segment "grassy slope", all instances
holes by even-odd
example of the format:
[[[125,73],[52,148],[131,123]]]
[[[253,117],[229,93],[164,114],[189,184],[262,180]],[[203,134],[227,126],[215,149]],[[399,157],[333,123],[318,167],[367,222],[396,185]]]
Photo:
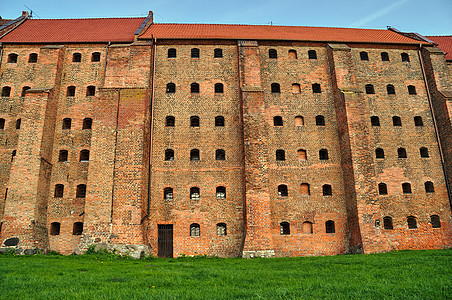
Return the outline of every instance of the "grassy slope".
[[[440,299],[452,299],[452,250],[436,250],[434,251],[403,251],[391,253],[366,255],[347,255],[328,257],[316,257],[257,259],[252,260],[212,258],[154,259],[138,261],[123,259],[119,260],[100,255],[70,256],[0,256],[0,299],[90,299],[94,298],[109,299],[141,299],[146,298],[169,299],[231,299],[244,298],[267,299],[375,298]]]

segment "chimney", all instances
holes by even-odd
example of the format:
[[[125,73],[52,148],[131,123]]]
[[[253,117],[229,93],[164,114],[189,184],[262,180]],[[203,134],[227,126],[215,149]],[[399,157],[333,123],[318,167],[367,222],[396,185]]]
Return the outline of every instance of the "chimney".
[[[20,16],[27,18],[29,17],[29,15],[28,11],[22,11],[22,15]]]
[[[153,23],[153,11],[149,11],[148,17],[150,18],[149,21],[149,23]]]

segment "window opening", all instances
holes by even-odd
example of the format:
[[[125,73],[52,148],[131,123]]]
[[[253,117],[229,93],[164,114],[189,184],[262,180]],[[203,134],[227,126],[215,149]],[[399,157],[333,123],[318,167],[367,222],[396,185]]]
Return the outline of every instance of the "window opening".
[[[283,235],[290,235],[290,224],[287,222],[281,222],[280,225],[280,234]]]
[[[288,196],[288,192],[287,185],[279,185],[278,188],[278,196],[283,197],[284,197]]]
[[[174,161],[174,150],[170,149],[166,149],[165,152],[165,161]]]
[[[216,198],[219,199],[225,199],[226,197],[226,188],[223,186],[218,186],[216,189]]]
[[[280,149],[281,150],[276,150],[276,161],[285,161],[285,151]]]
[[[335,225],[334,221],[330,220],[329,220],[325,222],[325,229],[326,233],[335,233]]]
[[[274,126],[283,126],[283,120],[281,116],[274,116],[273,119]]]

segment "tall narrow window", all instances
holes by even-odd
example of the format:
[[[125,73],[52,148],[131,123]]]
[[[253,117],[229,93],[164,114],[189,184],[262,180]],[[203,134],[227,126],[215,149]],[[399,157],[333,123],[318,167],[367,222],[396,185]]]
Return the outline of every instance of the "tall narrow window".
[[[95,96],[96,89],[95,86],[89,86],[87,87],[86,96]]]
[[[69,97],[74,97],[75,95],[75,90],[76,90],[75,86],[69,86],[68,85],[67,90],[66,96]]]
[[[214,87],[214,90],[216,94],[220,93],[224,93],[224,87],[222,83],[216,83]]]
[[[309,50],[308,53],[308,58],[311,59],[317,59],[317,55],[315,50]]]
[[[297,94],[299,94],[301,92],[300,85],[300,84],[295,83],[293,84],[292,85],[292,93]]]
[[[387,94],[395,94],[395,89],[393,85],[392,84],[388,84],[387,87]]]
[[[218,161],[224,161],[225,159],[225,151],[222,149],[217,149],[215,155],[215,159]]]
[[[77,185],[76,192],[76,198],[85,198],[86,196],[86,185],[84,184],[79,184],[81,185]]]
[[[200,235],[200,225],[196,223],[194,223],[190,225],[190,236],[195,237],[199,237]]]
[[[407,219],[408,228],[411,229],[416,229],[417,227],[417,221],[415,217],[413,216],[408,216]]]
[[[301,116],[296,116],[294,120],[295,127],[296,126],[304,126],[304,118]]]
[[[218,127],[224,127],[225,125],[225,121],[223,116],[216,116],[215,119],[215,126]]]
[[[385,158],[385,154],[383,149],[381,148],[377,148],[375,151],[376,158],[379,159],[383,159]]]
[[[68,158],[68,151],[66,150],[60,150],[59,153],[59,160],[57,161],[62,162],[67,162]]]
[[[169,50],[168,48],[167,57],[170,58],[176,58],[176,49],[172,48],[170,48]]]
[[[82,235],[83,231],[83,223],[81,222],[75,222],[73,225],[73,235]]]
[[[193,200],[199,200],[200,198],[200,191],[199,187],[191,187],[190,190],[190,199]]]
[[[430,216],[430,217],[432,228],[441,228],[441,224],[440,219],[438,215],[434,215]]]
[[[314,84],[312,84],[312,89],[313,93],[321,93],[321,88],[320,84],[316,83]]]
[[[175,117],[171,116],[167,116],[166,119],[166,127],[174,127],[175,125]]]
[[[58,222],[52,222],[51,225],[50,231],[50,235],[59,235],[60,233],[60,223]]]
[[[198,83],[192,83],[190,87],[191,89],[191,93],[199,93],[200,90],[199,85]]]
[[[276,150],[276,161],[285,161],[285,151],[280,149],[278,150]]]
[[[372,84],[368,84],[364,86],[366,87],[365,88],[366,94],[375,94],[374,88]]]
[[[409,95],[415,95],[417,94],[416,89],[416,87],[412,85],[410,85],[406,88],[408,88],[408,91]]]
[[[363,51],[361,52],[360,53],[360,59],[363,61],[367,61],[369,60],[368,55],[368,53],[364,51]]]
[[[397,153],[398,151],[398,158],[407,158],[407,156],[406,149],[404,148],[398,148]]]
[[[424,126],[423,125],[423,121],[421,116],[415,116],[414,119],[415,126],[420,127]]]
[[[226,188],[223,186],[220,186],[216,187],[216,198],[219,199],[225,199],[226,197]]]
[[[5,119],[4,118],[0,118],[0,130],[3,130],[5,127]]]
[[[63,197],[64,191],[64,185],[60,184],[56,184],[58,185],[55,185],[54,197],[56,198],[60,198]]]
[[[428,181],[424,183],[425,191],[427,193],[434,193],[434,186],[433,182],[429,181]]]
[[[307,154],[306,150],[302,149],[299,149],[297,152],[297,159],[300,161],[305,161],[307,158]]]
[[[332,186],[328,184],[326,184],[322,186],[323,196],[331,196],[332,194]]]
[[[272,83],[271,86],[271,93],[280,93],[280,85],[277,83]]]
[[[302,229],[304,234],[312,234],[313,232],[313,227],[311,222],[307,221],[303,223]]]
[[[217,230],[216,231],[218,236],[226,236],[227,234],[227,228],[225,223],[218,223],[216,227]]]
[[[191,58],[199,58],[200,56],[200,50],[197,48],[192,48],[191,51]]]
[[[287,185],[279,185],[278,188],[278,196],[283,197],[289,196],[288,195],[288,190]]]
[[[412,193],[411,184],[409,183],[403,183],[402,186],[402,190],[403,194],[410,194]]]
[[[289,59],[297,59],[297,51],[293,49],[289,50],[288,53]]]
[[[384,225],[384,229],[391,230],[393,229],[393,221],[391,217],[387,216],[383,218]]]
[[[164,188],[164,190],[163,199],[167,201],[172,200],[173,200],[173,189],[169,187],[168,187]]]
[[[83,120],[82,129],[86,129],[88,130],[92,129],[92,119],[90,118],[84,118]]]
[[[271,59],[277,59],[277,50],[273,49],[269,49],[269,53],[268,51],[269,57]]]
[[[36,53],[31,53],[29,56],[28,64],[29,63],[37,63],[38,58],[38,54]]]
[[[388,53],[386,52],[382,52],[381,55],[381,60],[384,61],[388,61],[390,60],[389,57]]]
[[[21,97],[25,97],[26,96],[26,92],[30,89],[32,89],[28,86],[24,86],[22,89]]]
[[[14,53],[12,53],[8,55],[8,61],[6,62],[11,63],[17,63],[18,55]]]
[[[335,225],[334,221],[330,220],[329,220],[325,222],[325,232],[328,233],[335,233]]]
[[[73,53],[72,63],[73,62],[77,62],[77,63],[81,62],[81,53]]]
[[[62,129],[66,130],[67,129],[71,129],[71,125],[72,121],[70,118],[64,118],[62,124]]]
[[[221,58],[223,57],[223,53],[222,49],[218,48],[214,49],[214,58]]]
[[[387,189],[387,185],[384,183],[379,183],[378,186],[379,195],[386,195],[388,194]]]
[[[7,86],[6,86],[2,88],[2,97],[10,97],[11,93],[11,87]]]
[[[393,116],[392,118],[393,122],[393,126],[402,126],[402,122],[400,117],[398,116]]]
[[[80,153],[79,161],[82,162],[89,162],[89,157],[90,153],[89,150],[88,150],[84,149],[86,150],[81,150]]]
[[[406,53],[401,53],[401,58],[402,62],[409,62],[410,60],[409,55]]]
[[[429,156],[428,148],[424,147],[420,148],[420,157],[423,158],[428,158]]]
[[[100,58],[101,56],[100,52],[94,52],[93,54],[92,52],[91,61],[92,62],[100,62]]]
[[[322,160],[327,160],[329,159],[328,150],[326,149],[323,149],[319,150],[319,159]]]
[[[371,116],[371,125],[374,126],[380,126],[380,121],[378,116]]]
[[[21,127],[21,119],[17,119],[16,122],[16,129],[20,129]]]
[[[283,126],[283,120],[281,116],[274,116],[273,119],[274,126]]]
[[[176,89],[176,87],[174,83],[168,83],[166,86],[166,93],[175,93]]]
[[[192,149],[190,152],[190,160],[193,161],[199,161],[200,159],[200,153],[198,149]]]
[[[325,126],[325,120],[324,116],[320,115],[319,115],[315,117],[316,121],[316,126]]]
[[[287,222],[281,222],[280,225],[280,234],[283,235],[290,235],[290,224]]]
[[[200,118],[197,116],[191,116],[190,119],[190,126],[193,127],[199,127],[200,125]]]
[[[170,149],[166,149],[165,152],[165,161],[174,161],[174,150]]]

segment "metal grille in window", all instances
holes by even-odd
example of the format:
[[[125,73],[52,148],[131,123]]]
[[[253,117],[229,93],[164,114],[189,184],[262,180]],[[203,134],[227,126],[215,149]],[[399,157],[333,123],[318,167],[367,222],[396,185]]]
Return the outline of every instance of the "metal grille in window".
[[[200,50],[197,48],[192,48],[191,51],[191,58],[199,58],[200,56]]]
[[[199,200],[200,198],[200,189],[197,187],[191,187],[190,190],[190,199],[193,200]]]
[[[216,198],[219,199],[225,199],[226,197],[226,188],[222,186],[220,186],[216,188]]]
[[[200,236],[200,225],[195,223],[190,225],[190,236],[194,236],[195,237]]]
[[[171,188],[165,188],[164,191],[164,200],[173,200],[173,189]]]
[[[176,58],[176,49],[172,48],[168,49],[168,58]]]
[[[220,236],[226,236],[227,234],[227,228],[225,223],[221,223],[217,224],[217,235]]]

